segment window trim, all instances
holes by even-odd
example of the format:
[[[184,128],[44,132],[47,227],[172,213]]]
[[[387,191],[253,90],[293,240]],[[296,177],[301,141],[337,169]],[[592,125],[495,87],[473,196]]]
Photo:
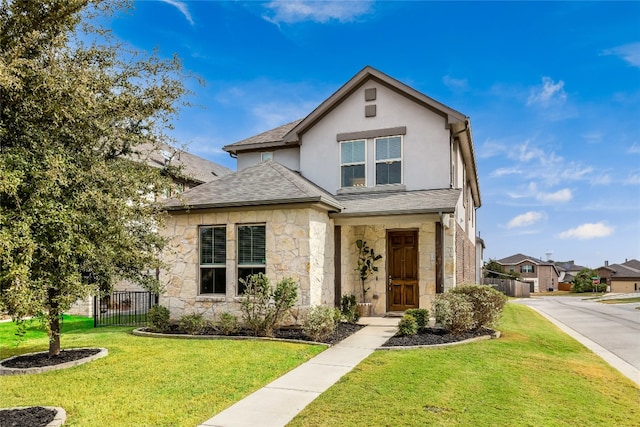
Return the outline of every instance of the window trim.
[[[226,224],[220,224],[216,225],[198,225],[198,265],[197,296],[213,296],[226,295],[227,286],[226,279],[226,265],[227,255],[226,250],[227,240],[227,236],[226,232],[227,226]],[[216,229],[216,228],[224,230],[224,246],[225,258],[224,262],[215,263],[215,256],[213,251],[215,247],[215,236],[212,242],[212,263],[202,263],[202,247],[201,230],[206,229]],[[224,270],[225,274],[224,293],[215,293],[217,292],[205,293],[202,292],[202,269]],[[213,288],[215,292],[215,281]]]
[[[355,139],[353,140],[349,140],[339,141],[339,154],[340,158],[339,169],[339,175],[340,189],[345,188],[349,189],[354,188],[360,188],[367,187],[367,167],[368,145],[368,139]],[[343,186],[342,177],[342,170],[343,166],[357,166],[361,164],[364,168],[364,183],[360,185]],[[342,158],[342,148],[343,144],[355,143],[358,142],[362,142],[364,146],[364,160],[360,162],[351,162],[343,163]]]
[[[403,135],[391,135],[389,136],[385,136],[374,138],[373,146],[374,152],[374,170],[376,187],[394,185],[404,185],[404,140]],[[395,183],[377,184],[377,165],[380,163],[387,163],[390,161],[394,162],[399,160],[400,164],[400,182]],[[390,139],[393,138],[400,138],[400,158],[392,158],[378,161],[377,156],[377,144],[379,140],[386,139]]]

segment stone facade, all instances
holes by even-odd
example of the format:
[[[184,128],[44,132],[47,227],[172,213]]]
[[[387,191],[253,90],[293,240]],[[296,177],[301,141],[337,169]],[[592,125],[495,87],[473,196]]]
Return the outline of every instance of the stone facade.
[[[299,282],[299,296],[298,305],[302,307],[332,303],[334,297],[333,222],[326,214],[311,207],[299,208],[281,208],[240,211],[211,211],[175,213],[169,217],[162,233],[171,239],[167,247],[172,248],[163,255],[169,269],[161,274],[161,281],[166,290],[160,297],[160,304],[169,308],[172,318],[178,318],[184,314],[201,313],[212,320],[218,312],[226,311],[239,314],[237,264],[237,226],[247,224],[264,224],[266,233],[266,274],[274,284],[286,277],[292,277]],[[226,225],[226,294],[199,295],[199,256],[198,227],[204,225]]]

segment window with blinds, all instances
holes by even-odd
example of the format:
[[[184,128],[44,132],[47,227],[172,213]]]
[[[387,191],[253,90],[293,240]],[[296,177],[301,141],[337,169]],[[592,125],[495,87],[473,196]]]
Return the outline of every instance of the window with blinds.
[[[377,138],[375,141],[376,179],[376,185],[398,184],[402,183],[402,139],[399,135],[393,137]]]
[[[341,163],[341,187],[363,187],[366,185],[365,174],[366,147],[366,140],[359,140],[357,141],[345,141],[340,143]]]
[[[266,261],[266,229],[265,225],[239,225],[237,234],[238,260],[238,278],[245,280],[250,274],[265,273]],[[243,282],[239,280],[238,289],[238,294],[244,294],[244,286]]]
[[[200,278],[200,294],[226,294],[226,226],[204,226],[199,228],[199,244],[200,252],[199,256]]]

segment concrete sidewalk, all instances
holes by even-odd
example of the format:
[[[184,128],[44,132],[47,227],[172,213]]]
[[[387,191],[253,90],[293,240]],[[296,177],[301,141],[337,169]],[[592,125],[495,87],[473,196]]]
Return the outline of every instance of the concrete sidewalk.
[[[203,423],[198,427],[241,427],[245,426],[278,427],[284,426],[290,421],[306,406],[357,365],[396,333],[399,318],[371,318],[361,318],[360,323],[367,325],[361,330],[262,388]]]

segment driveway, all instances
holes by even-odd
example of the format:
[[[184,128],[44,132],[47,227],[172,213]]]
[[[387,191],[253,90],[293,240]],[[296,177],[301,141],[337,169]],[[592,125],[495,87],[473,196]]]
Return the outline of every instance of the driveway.
[[[590,294],[586,294],[582,297],[554,296],[535,297],[513,301],[532,307],[553,322],[563,330],[589,348],[613,366],[635,382],[640,386],[640,310],[634,310],[640,303],[620,304],[605,304],[592,300],[588,300]]]

